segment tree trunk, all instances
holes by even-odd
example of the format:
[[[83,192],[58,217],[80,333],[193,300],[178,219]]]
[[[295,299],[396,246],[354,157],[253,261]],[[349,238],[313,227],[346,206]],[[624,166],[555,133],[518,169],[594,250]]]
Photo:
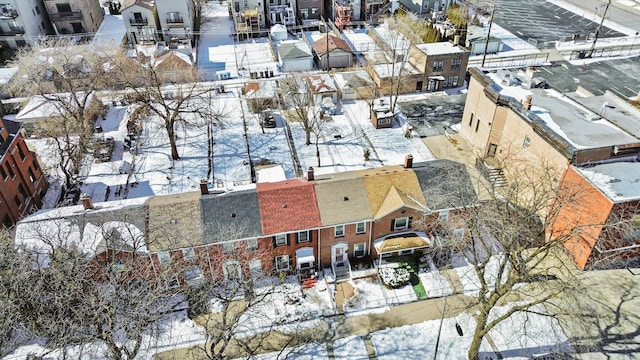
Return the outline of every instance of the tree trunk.
[[[311,143],[311,128],[307,126],[305,128],[306,141],[305,139],[305,145],[310,145]]]
[[[170,143],[172,160],[179,160],[180,158],[179,154],[177,149],[175,132],[173,126],[173,124],[169,124],[166,128]]]
[[[468,351],[468,359],[473,360],[479,360],[479,352],[480,346],[485,335],[484,331],[487,323],[488,318],[488,314],[485,314],[481,309],[480,313],[476,318],[477,323],[474,332],[474,336],[471,344]]]
[[[319,149],[317,142],[316,145],[316,151],[317,163],[317,167],[320,167],[321,165],[321,161]]]

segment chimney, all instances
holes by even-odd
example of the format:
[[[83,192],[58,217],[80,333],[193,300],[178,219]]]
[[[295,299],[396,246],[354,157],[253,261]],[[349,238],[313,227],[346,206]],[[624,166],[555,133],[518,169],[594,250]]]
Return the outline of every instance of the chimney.
[[[528,94],[523,103],[523,106],[525,110],[530,110],[531,108],[532,96]]]
[[[200,182],[200,187],[201,195],[205,195],[209,194],[208,185],[207,180],[205,179],[201,179]]]
[[[314,169],[313,167],[309,167],[308,169],[307,176],[307,180],[310,181],[314,181]]]
[[[458,46],[460,41],[460,35],[456,35],[454,36],[453,45]]]
[[[85,210],[95,209],[92,203],[90,195],[83,193],[80,197],[80,199]]]
[[[413,157],[411,154],[407,154],[404,161],[404,168],[412,168],[413,164]]]

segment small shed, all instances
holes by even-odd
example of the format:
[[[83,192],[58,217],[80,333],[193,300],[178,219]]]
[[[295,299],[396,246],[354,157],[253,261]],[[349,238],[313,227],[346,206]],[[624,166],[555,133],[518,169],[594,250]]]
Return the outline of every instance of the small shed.
[[[282,72],[309,71],[313,69],[313,55],[309,46],[306,42],[299,40],[283,42],[277,46],[278,56]]]
[[[334,78],[338,92],[338,97],[343,100],[369,99],[374,98],[375,84],[369,74],[364,70],[357,71],[335,73]]]
[[[371,120],[373,125],[376,129],[385,128],[391,128],[393,125],[394,114],[390,109],[390,104],[386,103],[384,99],[379,99],[374,102],[371,112]]]
[[[314,42],[313,46],[318,58],[318,65],[320,69],[327,70],[334,68],[344,68],[352,66],[354,56],[353,52],[345,40],[335,36],[328,34]]]

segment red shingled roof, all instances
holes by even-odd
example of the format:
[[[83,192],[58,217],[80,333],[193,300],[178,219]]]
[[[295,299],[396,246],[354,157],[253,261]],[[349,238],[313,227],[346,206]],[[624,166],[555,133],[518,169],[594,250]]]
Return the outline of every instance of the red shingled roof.
[[[317,227],[321,225],[320,217],[315,195],[314,182],[310,182],[303,179],[290,179],[285,181],[272,183],[257,183],[258,200],[263,234],[273,234]]]

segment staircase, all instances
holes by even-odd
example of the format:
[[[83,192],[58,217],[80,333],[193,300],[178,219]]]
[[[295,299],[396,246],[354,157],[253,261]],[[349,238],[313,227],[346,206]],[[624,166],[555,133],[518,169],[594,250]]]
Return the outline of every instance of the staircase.
[[[351,279],[351,276],[350,265],[348,261],[345,261],[342,265],[338,265],[332,264],[333,272],[334,272],[335,282],[338,283],[343,281],[347,281]]]
[[[476,168],[478,169],[494,188],[506,186],[506,180],[503,169],[499,167],[494,166],[490,164],[485,160],[476,159]]]

